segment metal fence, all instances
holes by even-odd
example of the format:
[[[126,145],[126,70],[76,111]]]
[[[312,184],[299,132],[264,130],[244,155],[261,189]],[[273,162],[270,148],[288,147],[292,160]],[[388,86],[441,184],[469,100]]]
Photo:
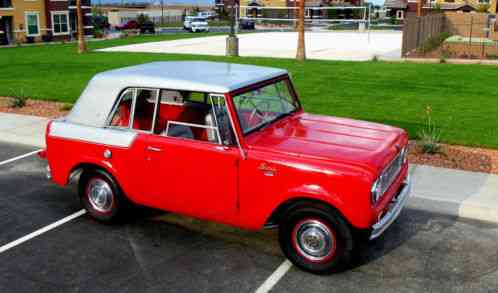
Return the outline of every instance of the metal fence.
[[[403,32],[402,55],[406,57],[452,58],[483,59],[498,59],[498,29],[494,16],[484,13],[441,13],[419,17],[411,17],[406,19]]]

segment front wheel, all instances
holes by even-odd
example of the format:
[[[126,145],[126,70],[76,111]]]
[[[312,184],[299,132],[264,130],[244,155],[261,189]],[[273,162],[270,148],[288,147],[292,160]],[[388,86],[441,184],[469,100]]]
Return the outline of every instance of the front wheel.
[[[353,246],[353,238],[349,227],[345,221],[333,210],[325,207],[312,207],[297,208],[287,213],[280,225],[279,239],[282,250],[289,260],[295,265],[303,270],[318,274],[330,273],[342,270],[349,264],[351,258]]]
[[[114,222],[121,218],[124,213],[128,203],[122,194],[121,190],[117,184],[111,176],[105,172],[100,170],[87,170],[81,176],[79,182],[79,194],[81,203],[91,216],[97,220],[103,222]]]

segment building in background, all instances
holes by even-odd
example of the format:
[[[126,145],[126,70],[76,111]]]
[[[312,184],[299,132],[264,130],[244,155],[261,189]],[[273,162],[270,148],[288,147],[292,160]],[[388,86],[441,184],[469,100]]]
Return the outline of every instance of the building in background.
[[[33,0],[29,1],[25,0],[0,0],[0,45],[11,44],[18,42],[30,42],[41,41],[43,36],[47,33],[46,18],[46,14],[44,0]]]
[[[0,0],[0,45],[19,43],[58,40],[69,40],[73,38],[77,29],[76,5],[74,0]],[[84,16],[84,21],[85,35],[89,37],[93,35],[92,17],[90,0],[82,0],[82,5]]]
[[[436,12],[469,12],[480,11],[486,8],[488,13],[497,14],[497,0],[386,0],[383,7],[386,9],[388,18],[394,18],[399,21],[402,21],[408,14],[417,14],[418,6],[421,5],[421,15],[424,15]]]
[[[150,8],[140,9],[133,8],[131,9],[116,8],[116,9],[107,11],[107,15],[109,24],[113,27],[123,24],[131,20],[136,20],[138,16],[142,14],[148,17],[152,21],[156,24],[182,23],[184,10],[180,9],[176,9],[166,8],[163,9],[155,7]]]
[[[50,30],[52,39],[55,40],[69,40],[76,37],[77,27],[77,23],[76,0],[45,0],[47,25]],[[93,31],[91,5],[91,0],[81,0],[83,16],[83,24],[85,36],[89,37],[93,36]]]

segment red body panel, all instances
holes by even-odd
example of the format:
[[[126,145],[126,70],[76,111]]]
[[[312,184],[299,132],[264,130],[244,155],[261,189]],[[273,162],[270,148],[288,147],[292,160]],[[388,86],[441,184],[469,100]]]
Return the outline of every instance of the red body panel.
[[[291,199],[310,198],[325,202],[336,208],[353,227],[364,229],[370,228],[389,204],[408,172],[408,163],[404,165],[400,174],[382,198],[375,205],[371,203],[371,186],[384,168],[391,162],[402,147],[407,144],[407,134],[401,129],[374,123],[307,114],[299,110],[293,114],[244,137],[236,117],[234,125],[244,156],[236,146],[230,147],[220,146],[213,143],[139,133],[129,148],[123,148],[52,137],[47,129],[47,157],[54,181],[61,185],[67,184],[71,171],[82,163],[98,165],[108,171],[118,182],[125,194],[133,201],[140,204],[249,229],[260,229],[279,205]],[[180,115],[195,115],[195,113],[182,113],[170,105],[161,105],[156,125],[162,125]],[[236,115],[230,95],[226,95],[227,105],[232,117]],[[112,158],[106,160],[103,155],[105,150],[112,151]],[[157,151],[151,152],[149,146]],[[163,107],[171,107],[166,111]]]

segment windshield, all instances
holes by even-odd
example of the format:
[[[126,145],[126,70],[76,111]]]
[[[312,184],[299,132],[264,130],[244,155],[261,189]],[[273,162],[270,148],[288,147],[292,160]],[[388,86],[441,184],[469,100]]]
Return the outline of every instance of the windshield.
[[[233,97],[234,104],[236,109],[243,133],[246,134],[254,130],[258,129],[291,113],[299,108],[299,104],[292,94],[288,80],[281,80],[271,84],[239,94]]]

